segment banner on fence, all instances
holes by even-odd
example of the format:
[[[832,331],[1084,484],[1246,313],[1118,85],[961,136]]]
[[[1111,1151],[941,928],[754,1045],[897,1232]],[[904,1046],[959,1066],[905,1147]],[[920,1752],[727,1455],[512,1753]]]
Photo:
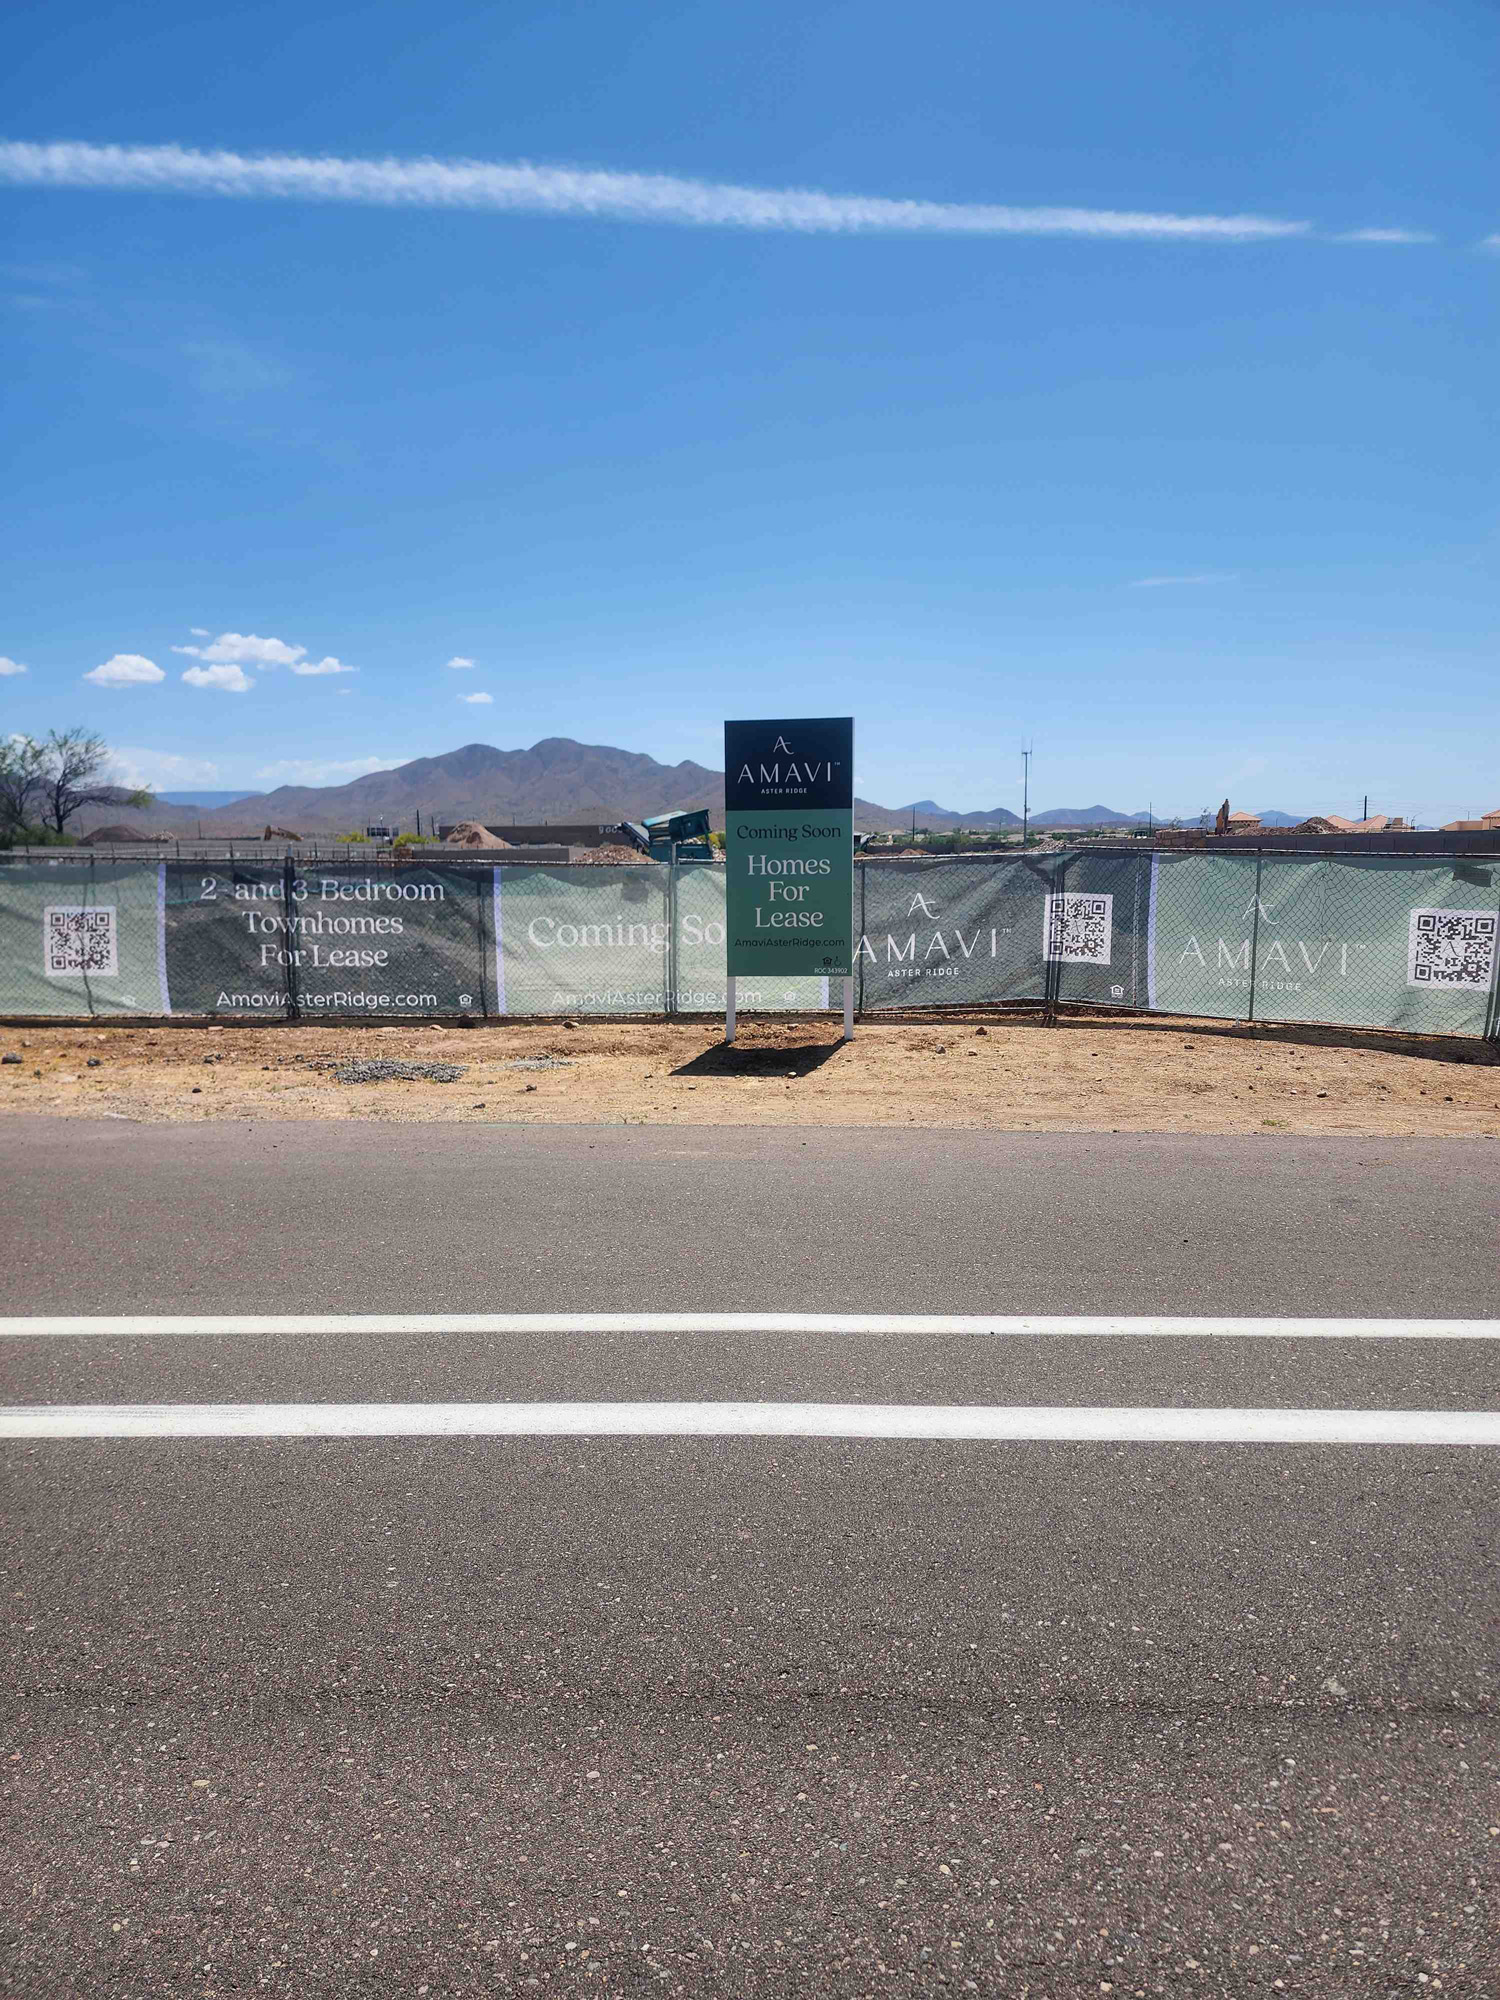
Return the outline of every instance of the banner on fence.
[[[962,862],[867,865],[860,870],[860,930],[856,962],[860,1007],[870,1010],[933,1005],[1041,1001],[1044,996],[1043,931],[1054,871],[1051,862],[1016,860],[980,868]]]
[[[1308,857],[1268,855],[1159,855],[1153,859],[1154,965],[1149,1004],[1157,1010],[1238,1019],[1256,1018],[1409,1029],[1414,1032],[1477,1035],[1493,1032],[1497,929],[1500,925],[1500,866],[1482,860],[1433,862],[1397,856]]]
[[[0,867],[0,1013],[68,1017],[165,1014],[169,1009],[162,953],[163,865],[97,862],[86,858]]]
[[[372,1018],[717,1012],[725,1005],[730,886],[720,866],[311,868],[272,863],[201,864],[106,862],[77,857],[0,865],[0,1015],[65,1018],[182,1013],[244,1019],[331,1015]],[[854,962],[863,1009],[1062,1002],[1236,1019],[1303,1021],[1471,1036],[1500,1033],[1500,861],[1459,858],[1076,852],[990,861],[867,864],[858,871]],[[839,1000],[826,974],[740,976],[741,1008],[814,1010]]]
[[[669,870],[660,866],[598,869],[498,867],[493,871],[493,915],[496,952],[495,1011],[506,1015],[661,1013],[667,1006],[670,949]]]
[[[299,871],[275,864],[168,865],[164,916],[166,977],[174,1010],[195,1013],[279,1014],[294,1006],[306,1015],[344,1014],[386,1017],[485,1012],[488,981],[486,933],[489,884],[482,871],[435,868]]]

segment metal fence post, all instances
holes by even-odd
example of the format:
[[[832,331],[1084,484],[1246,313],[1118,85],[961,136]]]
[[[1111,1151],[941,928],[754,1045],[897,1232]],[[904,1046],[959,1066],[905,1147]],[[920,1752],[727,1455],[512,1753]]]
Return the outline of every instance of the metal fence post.
[[[1053,925],[1049,920],[1044,925],[1043,941],[1044,959],[1044,1025],[1055,1027],[1060,993],[1062,960],[1052,952]],[[1052,894],[1060,905],[1065,892],[1068,857],[1065,851],[1056,864]],[[1060,934],[1066,935],[1066,923],[1058,925]]]
[[[481,1015],[484,1019],[489,1017],[488,988],[488,957],[485,934],[485,885],[487,873],[493,881],[493,872],[476,865],[474,872],[476,895],[476,944],[479,968]]]
[[[1256,980],[1258,961],[1258,935],[1261,905],[1261,894],[1264,852],[1258,848],[1255,855],[1257,860],[1250,951],[1250,988],[1247,1027],[1252,1031],[1255,1024]]]
[[[89,879],[87,899],[90,908],[97,907],[97,856],[91,852],[89,858]],[[85,971],[83,983],[90,1019],[97,1018],[92,982]]]
[[[678,875],[679,871],[678,843],[673,841],[670,845],[667,898],[667,949],[664,955],[666,984],[664,996],[664,1012],[669,1018],[676,1012],[677,980]]]
[[[859,864],[860,900],[859,938],[856,947],[856,962],[858,979],[857,998],[857,1014],[863,1019],[865,1004],[865,968],[866,956],[864,945],[867,933],[866,923],[868,863],[862,860]]]
[[[283,901],[286,926],[286,958],[287,1020],[294,1021],[300,1020],[300,1012],[297,971],[297,936],[294,924],[295,905],[294,898],[295,876],[289,852],[283,859]]]

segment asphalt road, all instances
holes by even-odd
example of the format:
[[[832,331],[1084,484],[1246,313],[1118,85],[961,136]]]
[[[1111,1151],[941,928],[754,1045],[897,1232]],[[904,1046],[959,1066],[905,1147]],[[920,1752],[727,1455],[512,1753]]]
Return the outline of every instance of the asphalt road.
[[[1492,1995],[1500,1986],[1496,1455],[1474,1448],[897,1443],[808,1439],[374,1439],[0,1444],[7,1602],[0,1991],[18,1995],[884,1992]],[[1499,1316],[1500,1184],[1493,1144],[1016,1137],[926,1133],[133,1126],[14,1120],[0,1134],[8,1213],[0,1313],[720,1310]],[[669,1335],[442,1335],[10,1340],[0,1350],[7,1403],[653,1399],[1497,1409],[1496,1342]]]
[[[831,1130],[319,1124],[170,1125],[15,1117],[0,1126],[0,1175],[33,1197],[10,1204],[0,1310],[12,1313],[169,1311],[798,1310],[1494,1315],[1500,1262],[1500,1141],[1346,1140]]]

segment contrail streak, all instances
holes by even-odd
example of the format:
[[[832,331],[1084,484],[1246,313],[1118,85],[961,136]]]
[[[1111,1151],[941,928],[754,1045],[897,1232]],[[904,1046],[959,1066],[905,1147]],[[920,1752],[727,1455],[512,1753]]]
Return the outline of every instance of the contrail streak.
[[[1311,224],[1253,215],[1178,215],[1080,208],[958,204],[834,194],[814,190],[757,188],[667,176],[531,164],[437,159],[357,159],[203,151],[179,147],[0,141],[0,184],[26,187],[352,203],[393,207],[449,208],[764,231],[1058,237],[1128,240],[1250,242],[1309,236]]]

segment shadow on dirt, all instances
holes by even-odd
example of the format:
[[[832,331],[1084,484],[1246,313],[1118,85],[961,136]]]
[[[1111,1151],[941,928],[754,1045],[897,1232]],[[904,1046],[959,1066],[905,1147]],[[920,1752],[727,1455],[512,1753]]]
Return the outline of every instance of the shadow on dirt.
[[[716,1044],[670,1072],[674,1077],[693,1078],[716,1076],[778,1077],[789,1080],[814,1074],[847,1046],[840,1040],[831,1043],[785,1047]]]

